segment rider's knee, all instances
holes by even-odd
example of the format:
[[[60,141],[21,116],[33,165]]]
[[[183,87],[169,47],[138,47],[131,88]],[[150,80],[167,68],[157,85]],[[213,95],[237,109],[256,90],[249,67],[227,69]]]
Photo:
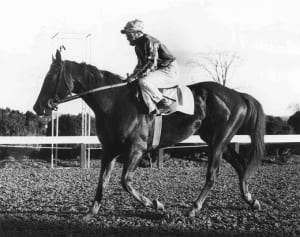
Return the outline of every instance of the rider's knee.
[[[146,87],[147,86],[147,82],[145,76],[144,78],[140,78],[138,81],[139,86],[142,87]]]

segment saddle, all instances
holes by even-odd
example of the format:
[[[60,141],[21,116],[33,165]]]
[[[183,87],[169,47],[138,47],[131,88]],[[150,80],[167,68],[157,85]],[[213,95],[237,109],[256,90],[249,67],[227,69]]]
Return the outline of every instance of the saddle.
[[[193,115],[194,113],[194,99],[193,95],[191,91],[188,87],[182,85],[178,85],[178,86],[173,88],[169,88],[159,89],[165,99],[170,101],[169,106],[166,108],[161,109],[158,105],[158,108],[162,114],[163,115],[168,115],[178,111],[186,114]]]
[[[177,87],[159,89],[167,103],[163,106],[157,106],[157,105],[154,101],[150,102],[154,104],[152,105],[157,108],[156,113],[156,115],[167,115],[171,114],[175,112],[181,112],[189,115],[193,115],[194,113],[194,99],[193,95],[191,91],[187,86],[180,85],[176,86]],[[142,93],[144,93],[137,84],[138,83],[131,83],[132,88],[131,89],[135,99],[138,103],[140,107],[143,107],[143,111],[147,114],[148,109],[143,97]]]

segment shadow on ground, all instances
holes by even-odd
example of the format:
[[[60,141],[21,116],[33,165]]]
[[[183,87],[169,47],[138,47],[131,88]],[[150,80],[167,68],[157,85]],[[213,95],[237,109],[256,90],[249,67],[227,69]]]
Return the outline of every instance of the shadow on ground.
[[[25,237],[44,236],[42,237],[55,236],[67,237],[80,236],[87,236],[91,237],[96,236],[107,236],[130,237],[141,236],[146,237],[175,236],[191,236],[204,237],[208,236],[213,237],[224,237],[241,236],[252,237],[270,236],[270,233],[246,232],[236,232],[228,231],[228,232],[212,230],[202,230],[194,231],[182,230],[172,227],[165,226],[149,227],[139,227],[137,226],[133,227],[129,226],[115,227],[105,227],[103,223],[94,223],[96,222],[81,224],[83,223],[67,223],[64,221],[47,222],[43,221],[27,221],[8,218],[4,220],[2,218],[0,225],[0,236]],[[290,236],[283,233],[281,234],[272,234],[272,236]]]

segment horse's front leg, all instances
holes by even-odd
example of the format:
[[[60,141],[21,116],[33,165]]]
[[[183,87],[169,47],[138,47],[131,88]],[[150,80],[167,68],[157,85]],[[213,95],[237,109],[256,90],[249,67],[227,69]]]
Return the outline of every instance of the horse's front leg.
[[[143,153],[142,149],[139,148],[139,146],[132,146],[131,150],[129,154],[127,162],[124,164],[121,181],[122,186],[124,190],[131,194],[136,200],[144,206],[147,207],[151,207],[158,210],[164,210],[164,206],[157,200],[154,200],[152,203],[149,199],[138,192],[133,188],[132,183],[134,175],[134,172],[139,162],[142,157]]]
[[[106,188],[109,182],[111,173],[114,167],[116,160],[117,156],[113,158],[111,158],[110,153],[108,153],[104,151],[104,153],[102,157],[101,168],[98,184],[96,193],[93,205],[88,213],[84,218],[84,219],[88,221],[89,220],[95,215],[98,213],[103,195]]]

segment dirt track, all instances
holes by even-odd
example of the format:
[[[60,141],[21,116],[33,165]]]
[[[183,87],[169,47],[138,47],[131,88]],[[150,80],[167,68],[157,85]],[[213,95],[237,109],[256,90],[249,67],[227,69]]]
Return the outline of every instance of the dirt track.
[[[241,199],[239,194],[237,177],[233,169],[228,165],[223,163],[220,176],[202,210],[195,218],[188,218],[184,214],[198,194],[204,183],[206,164],[177,160],[168,161],[167,168],[159,169],[137,169],[135,187],[152,199],[157,198],[165,204],[166,213],[144,208],[126,194],[119,183],[121,169],[119,165],[114,170],[110,184],[103,201],[103,206],[94,220],[89,223],[82,222],[82,218],[90,205],[94,195],[100,169],[83,170],[78,168],[61,169],[37,168],[0,168],[0,236],[127,236],[271,236],[300,236],[300,180],[299,175],[300,163],[282,165],[266,164],[261,167],[255,178],[251,180],[250,186],[253,196],[260,200],[263,211],[252,211]]]

